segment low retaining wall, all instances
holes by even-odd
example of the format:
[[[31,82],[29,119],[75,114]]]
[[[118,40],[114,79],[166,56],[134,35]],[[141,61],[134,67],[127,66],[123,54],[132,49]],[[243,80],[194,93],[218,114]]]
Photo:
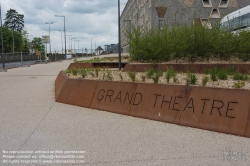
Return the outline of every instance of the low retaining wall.
[[[235,72],[236,71],[237,71],[241,73],[249,73],[250,71],[250,64],[154,64],[127,64],[124,69],[123,71],[128,72],[128,71],[145,72],[143,71],[153,68],[151,69],[166,71],[168,67],[172,66],[174,70],[178,72],[187,72],[191,71],[197,73],[204,73],[206,69],[211,69],[215,67],[228,69],[226,68],[233,67]]]
[[[55,94],[57,102],[80,106],[95,109],[137,117],[181,125],[236,135],[250,138],[250,91],[246,90],[226,89],[199,87],[191,86],[151,84],[138,83],[122,82],[99,81],[80,79],[70,79],[62,72],[60,72],[55,82],[56,90]]]
[[[71,63],[68,68],[68,69],[79,68],[119,68],[119,63],[115,62],[98,62],[94,63]],[[124,68],[127,64],[128,63],[121,63],[121,68]]]

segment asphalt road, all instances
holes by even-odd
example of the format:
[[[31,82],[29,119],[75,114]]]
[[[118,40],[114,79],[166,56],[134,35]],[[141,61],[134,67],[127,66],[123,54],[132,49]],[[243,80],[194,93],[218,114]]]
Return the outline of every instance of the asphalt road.
[[[22,64],[21,62],[7,62],[9,63],[5,63],[5,68],[7,69],[11,68],[20,67]],[[35,61],[23,61],[23,66],[24,65],[29,65],[34,64]],[[0,63],[0,68],[3,68],[3,63]]]
[[[26,166],[41,165],[60,165],[113,166],[213,166],[249,166],[250,160],[250,139],[246,138],[209,131],[186,127],[111,113],[98,110],[89,109],[55,102],[55,80],[60,70],[65,70],[72,61],[67,60],[59,63],[37,64],[27,68],[16,68],[0,73],[0,154],[0,165],[22,165]],[[49,161],[56,161],[53,158],[55,154],[59,155],[68,151],[77,151],[84,155],[84,163],[80,164],[57,164],[59,163],[48,164]],[[14,163],[19,161],[20,153],[34,152],[32,156],[34,162],[43,157],[48,159],[42,159],[43,164],[34,163]],[[22,159],[23,161],[31,161],[31,156],[26,155],[27,159]],[[34,154],[35,152],[39,152],[39,154]]]

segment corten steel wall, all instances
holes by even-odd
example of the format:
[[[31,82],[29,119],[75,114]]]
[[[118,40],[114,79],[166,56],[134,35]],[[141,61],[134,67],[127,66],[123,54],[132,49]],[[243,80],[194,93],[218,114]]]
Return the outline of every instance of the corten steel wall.
[[[71,63],[68,68],[68,69],[79,68],[119,68],[119,63],[117,62],[98,62],[94,63]],[[121,67],[124,68],[127,64],[128,63],[121,63]]]
[[[60,72],[55,82],[56,88],[56,101],[59,102],[74,105],[106,111],[116,113],[159,121],[209,130],[241,136],[250,137],[250,90],[221,89],[217,88],[209,88],[189,86],[181,86],[154,84],[135,83],[127,82],[120,82],[98,81],[82,79],[70,79],[62,72]]]
[[[157,65],[151,64],[127,64],[123,70],[125,72],[131,71],[142,72],[146,72],[144,71],[150,69],[166,71],[168,69],[166,68],[172,67],[175,71],[180,72],[187,72],[191,71],[197,73],[204,73],[206,69],[212,69],[215,67],[227,69],[231,66],[234,70],[235,71],[242,73],[249,73],[250,71],[250,64],[155,64]]]

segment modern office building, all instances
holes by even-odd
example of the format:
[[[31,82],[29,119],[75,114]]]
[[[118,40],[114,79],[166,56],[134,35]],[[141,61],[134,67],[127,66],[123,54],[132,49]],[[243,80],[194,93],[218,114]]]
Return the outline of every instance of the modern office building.
[[[128,1],[122,13],[121,18],[121,46],[123,52],[128,52],[129,49],[128,40],[124,32],[131,30],[131,26],[139,27],[143,31],[148,31],[152,29],[158,28],[164,25],[168,25],[171,26],[176,24],[181,26],[193,24],[193,21],[200,22],[204,26],[212,28],[213,24],[227,14],[244,7],[250,4],[250,0],[128,0]]]

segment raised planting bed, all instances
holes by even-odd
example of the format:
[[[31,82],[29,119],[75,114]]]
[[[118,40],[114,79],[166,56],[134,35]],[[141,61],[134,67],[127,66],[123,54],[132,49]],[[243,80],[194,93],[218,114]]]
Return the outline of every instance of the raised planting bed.
[[[91,63],[71,63],[68,68],[68,69],[79,68],[119,68],[119,63],[117,62],[95,62]],[[122,64],[121,62],[121,68],[123,68],[128,64],[127,62],[123,62]]]
[[[74,76],[71,72],[60,72],[56,80],[56,89],[55,96],[57,102],[106,111],[136,117],[143,118],[186,126],[187,126],[241,136],[250,137],[250,92],[249,90],[208,87],[185,85],[174,83],[172,77],[169,85],[162,82],[159,84],[153,84],[151,79],[147,78],[145,83],[139,81],[135,82],[126,82],[126,76],[129,80],[132,72],[128,73],[117,71],[110,71],[106,69],[103,71],[96,70],[84,69]],[[84,74],[84,79],[79,75]],[[249,81],[244,81],[247,86]],[[98,71],[98,77],[94,74]],[[137,73],[142,75],[147,73]],[[162,77],[167,74],[164,72]],[[114,81],[107,81],[109,80],[116,80]]]
[[[197,73],[204,73],[207,69],[211,69],[215,67],[219,68],[223,68],[225,69],[229,68],[233,68],[233,70],[241,73],[245,73],[249,74],[250,72],[250,64],[239,63],[217,64],[205,64],[207,63],[199,64],[192,63],[184,64],[174,64],[176,63],[170,64],[148,64],[142,63],[140,64],[132,63],[126,65],[123,71],[128,72],[126,71],[144,72],[144,71],[152,68],[156,70],[166,71],[167,68],[172,67],[175,71],[180,72],[186,72],[191,71]]]

